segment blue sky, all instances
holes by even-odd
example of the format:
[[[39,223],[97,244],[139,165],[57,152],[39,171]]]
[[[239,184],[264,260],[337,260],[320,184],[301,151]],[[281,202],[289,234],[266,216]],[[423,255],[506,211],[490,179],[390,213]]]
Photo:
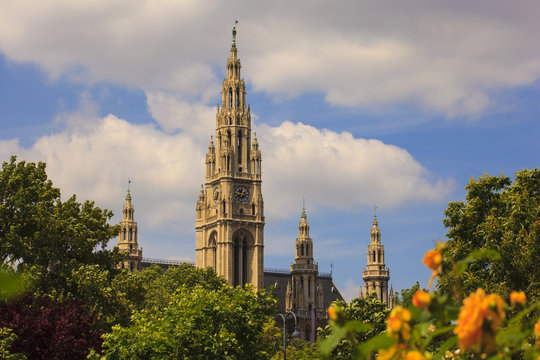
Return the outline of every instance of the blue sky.
[[[540,9],[535,2],[508,3],[493,1],[439,3],[422,1],[373,3],[338,1],[331,4],[277,1],[263,4],[241,1],[225,4],[209,1],[137,1],[127,4],[104,1],[53,1],[42,3],[6,0],[0,7],[0,155],[5,162],[14,153],[22,160],[47,162],[50,177],[66,196],[76,193],[80,200],[91,199],[119,214],[123,203],[128,178],[132,179],[132,192],[144,256],[194,260],[194,208],[200,185],[204,180],[204,155],[214,128],[215,111],[231,39],[230,31],[235,18],[239,20],[237,41],[254,121],[263,156],[263,193],[265,200],[265,267],[287,268],[294,256],[293,249],[304,196],[320,271],[330,271],[331,263],[336,284],[349,300],[359,291],[375,204],[393,288],[397,290],[428,281],[429,273],[420,262],[424,252],[447,233],[441,222],[447,202],[463,200],[468,179],[485,173],[511,175],[520,169],[538,166],[540,124],[540,51],[536,37],[540,30],[535,17]]]

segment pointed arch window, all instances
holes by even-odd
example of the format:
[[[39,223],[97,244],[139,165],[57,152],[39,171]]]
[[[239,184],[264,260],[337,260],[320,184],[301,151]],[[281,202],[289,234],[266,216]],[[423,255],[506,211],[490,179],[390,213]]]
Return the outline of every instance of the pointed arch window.
[[[229,107],[232,108],[233,99],[232,99],[233,97],[233,93],[232,88],[229,88]]]

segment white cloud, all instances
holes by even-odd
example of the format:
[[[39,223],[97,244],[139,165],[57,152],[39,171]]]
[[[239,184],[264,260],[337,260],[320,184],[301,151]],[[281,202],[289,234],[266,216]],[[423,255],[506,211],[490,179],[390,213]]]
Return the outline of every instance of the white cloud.
[[[385,207],[396,207],[406,202],[423,201],[439,201],[447,196],[453,185],[452,181],[430,181],[428,171],[424,168],[405,150],[395,146],[385,144],[378,140],[356,138],[347,132],[338,133],[325,129],[321,130],[301,123],[284,122],[279,127],[261,126],[258,130],[258,136],[263,154],[263,176],[265,205],[269,214],[279,217],[287,217],[296,212],[298,199],[304,196],[309,199],[310,207],[324,206],[329,208],[350,209],[360,206],[372,206],[376,204]]]
[[[535,1],[522,1],[517,4],[505,1],[456,1],[449,3],[417,1],[400,2],[335,1],[326,3],[275,1],[265,3],[244,1],[222,2],[209,1],[139,0],[129,2],[52,0],[43,2],[4,0],[0,12],[0,51],[12,60],[39,63],[53,78],[62,77],[90,83],[105,81],[136,87],[155,94],[163,91],[179,93],[187,101],[197,100],[205,104],[217,95],[219,80],[215,69],[221,68],[230,38],[229,27],[234,18],[240,18],[238,42],[248,81],[255,89],[273,94],[293,96],[307,92],[323,92],[328,102],[339,105],[369,107],[408,103],[452,117],[476,115],[497,104],[491,94],[499,89],[530,85],[540,76],[540,48],[535,46],[540,24],[537,20],[540,4]]]
[[[170,231],[187,234],[193,231],[194,208],[200,185],[204,180],[204,158],[209,134],[213,132],[208,108],[199,104],[191,106],[182,100],[163,94],[149,94],[148,103],[152,113],[165,130],[181,130],[177,132],[164,131],[151,124],[135,125],[111,115],[101,118],[96,115],[97,107],[86,92],[80,98],[80,110],[73,113],[60,114],[57,118],[69,125],[63,131],[39,138],[30,148],[21,147],[14,139],[0,141],[0,156],[5,159],[11,154],[17,154],[21,160],[46,161],[49,176],[66,197],[76,193],[80,199],[94,199],[100,206],[118,210],[122,205],[128,177],[132,179],[134,199],[138,219],[143,219],[145,228],[173,227]],[[266,217],[286,218],[297,213],[299,200],[302,195],[309,199],[310,208],[351,209],[361,206],[376,204],[387,207],[396,207],[410,201],[435,202],[445,198],[452,186],[452,181],[431,180],[429,174],[407,151],[378,141],[355,138],[348,132],[338,133],[328,130],[321,130],[299,123],[285,122],[275,128],[263,124],[257,129],[263,155],[263,189]]]
[[[147,104],[153,118],[158,122],[162,129],[168,132],[172,132],[179,130],[189,134],[199,141],[208,141],[213,128],[215,128],[216,109],[205,105],[201,102],[191,103],[174,94],[162,92],[146,92]]]
[[[360,285],[356,283],[353,279],[350,278],[345,281],[344,289],[343,287],[340,291],[340,292],[346,302],[350,302],[352,300],[359,297]]]

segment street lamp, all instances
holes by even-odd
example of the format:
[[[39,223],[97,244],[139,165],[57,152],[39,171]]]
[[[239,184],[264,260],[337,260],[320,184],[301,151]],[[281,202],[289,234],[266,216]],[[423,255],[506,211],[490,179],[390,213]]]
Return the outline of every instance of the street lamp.
[[[294,318],[295,323],[294,330],[291,336],[293,339],[301,337],[301,333],[298,331],[297,326],[297,318],[293,311],[289,311],[284,315],[280,313],[278,313],[275,317],[275,318],[279,316],[282,319],[283,323],[283,350],[284,358],[282,359],[286,360],[286,317],[290,314],[292,314]]]

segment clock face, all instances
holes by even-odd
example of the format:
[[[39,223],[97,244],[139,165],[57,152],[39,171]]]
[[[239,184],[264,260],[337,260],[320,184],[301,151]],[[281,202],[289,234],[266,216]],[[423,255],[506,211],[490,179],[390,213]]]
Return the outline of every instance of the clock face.
[[[244,186],[237,186],[234,191],[234,195],[236,200],[240,202],[245,202],[249,200],[249,194],[248,189]]]
[[[219,197],[220,191],[219,187],[216,187],[213,192],[213,198],[214,204],[217,204]]]

